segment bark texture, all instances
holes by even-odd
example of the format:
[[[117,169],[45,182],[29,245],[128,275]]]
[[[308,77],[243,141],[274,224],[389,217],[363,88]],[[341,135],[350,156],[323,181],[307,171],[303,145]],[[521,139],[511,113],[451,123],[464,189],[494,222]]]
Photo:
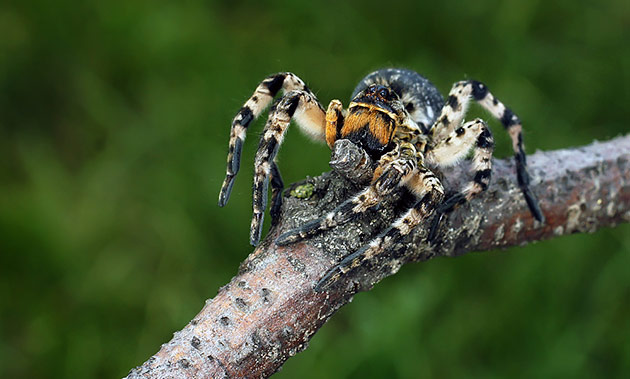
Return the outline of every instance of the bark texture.
[[[517,245],[578,232],[593,232],[599,228],[630,221],[630,135],[579,148],[537,153],[528,158],[533,191],[538,197],[547,222],[543,225],[533,219],[518,188],[512,160],[494,160],[492,183],[487,192],[455,211],[442,225],[436,247],[425,244],[426,228],[420,228],[394,248],[406,250],[402,259],[383,259],[376,269],[359,271],[349,276],[328,292],[317,293],[312,290],[318,279],[342,257],[354,251],[387,225],[402,211],[398,196],[393,196],[377,210],[369,213],[366,217],[322,234],[305,242],[283,247],[276,246],[273,242],[278,235],[333,208],[361,187],[361,181],[369,177],[369,163],[359,150],[350,145],[337,145],[330,165],[345,171],[344,177],[334,171],[296,185],[312,185],[313,195],[306,199],[287,196],[279,219],[266,238],[242,264],[238,274],[212,299],[208,300],[199,314],[146,362],[129,373],[128,378],[202,378],[266,377],[277,371],[288,358],[305,349],[311,336],[342,306],[348,303],[356,292],[369,289],[381,279],[398,271],[402,264],[413,261],[423,261],[436,256],[456,256],[474,251],[482,251]],[[469,177],[465,164],[444,172],[446,188],[455,189]]]

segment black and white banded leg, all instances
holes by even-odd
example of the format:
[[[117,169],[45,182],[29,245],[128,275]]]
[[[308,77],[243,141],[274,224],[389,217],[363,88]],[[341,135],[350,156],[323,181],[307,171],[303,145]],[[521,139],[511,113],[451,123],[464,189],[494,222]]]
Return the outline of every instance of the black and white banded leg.
[[[266,78],[258,85],[253,94],[240,109],[233,120],[231,127],[228,152],[226,176],[221,189],[219,197],[219,206],[225,206],[230,196],[235,177],[239,171],[242,148],[246,135],[247,129],[253,120],[257,118],[271,103],[280,90],[287,92],[294,90],[304,91],[312,94],[302,80],[294,74],[286,72],[272,75]],[[304,125],[308,133],[318,138],[323,138],[323,130],[320,130],[318,126]]]
[[[408,181],[407,186],[420,200],[389,227],[370,242],[355,252],[347,256],[340,262],[330,269],[318,282],[315,287],[315,291],[323,291],[329,288],[347,273],[358,268],[376,264],[381,257],[388,252],[393,245],[411,232],[421,223],[428,219],[434,211],[437,205],[442,202],[444,195],[443,187],[437,178],[428,170],[424,169],[417,171],[413,178]],[[390,256],[395,260],[399,256]],[[405,249],[397,252],[403,254]],[[394,250],[393,254],[398,253]]]
[[[481,192],[485,191],[488,187],[491,179],[492,159],[494,144],[492,134],[483,120],[475,119],[454,130],[450,135],[436,145],[427,155],[428,160],[441,167],[453,165],[466,156],[472,148],[474,153],[470,168],[473,173],[473,179],[459,191],[451,194],[445,200],[437,209],[428,239],[430,242],[434,239],[441,220],[444,214],[451,212],[456,206],[468,201]]]
[[[434,141],[441,141],[449,137],[452,132],[460,127],[471,99],[473,99],[500,121],[508,132],[511,138],[516,162],[516,170],[518,183],[533,216],[540,222],[544,222],[544,216],[533,193],[529,187],[530,178],[526,166],[526,156],[524,150],[521,121],[516,115],[493,95],[483,83],[472,80],[467,81],[461,81],[454,84],[439,117],[430,130],[433,136]]]
[[[326,122],[325,117],[325,112],[313,94],[307,90],[294,90],[286,93],[271,111],[263,132],[255,158],[255,169],[253,189],[253,214],[250,231],[250,243],[255,246],[259,242],[262,230],[264,214],[267,204],[268,188],[270,177],[274,194],[272,208],[272,215],[277,215],[279,211],[278,207],[282,183],[279,172],[274,161],[287,129],[291,120],[295,119],[299,127],[320,140],[324,140]]]

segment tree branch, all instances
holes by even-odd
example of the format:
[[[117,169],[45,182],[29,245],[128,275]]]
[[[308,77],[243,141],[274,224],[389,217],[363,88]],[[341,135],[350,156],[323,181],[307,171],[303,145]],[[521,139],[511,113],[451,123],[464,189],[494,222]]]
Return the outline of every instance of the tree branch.
[[[239,273],[210,300],[196,317],[155,355],[142,365],[132,370],[127,378],[266,377],[276,372],[288,358],[305,349],[310,338],[336,310],[350,301],[356,292],[370,289],[379,280],[396,272],[404,262],[428,260],[435,256],[451,256],[517,245],[577,232],[592,232],[602,227],[630,221],[630,135],[580,148],[540,153],[528,157],[533,190],[539,199],[548,222],[544,226],[533,219],[517,186],[512,159],[494,161],[493,182],[487,192],[457,210],[444,222],[439,235],[440,246],[428,246],[423,242],[428,231],[421,227],[394,249],[406,249],[402,259],[387,259],[375,269],[356,272],[328,292],[313,292],[313,285],[342,257],[356,250],[392,221],[401,210],[394,197],[364,219],[342,226],[299,244],[278,248],[273,242],[279,234],[314,218],[331,209],[361,187],[355,181],[366,180],[366,161],[359,151],[347,146],[335,150],[332,164],[338,168],[344,166],[352,181],[333,171],[304,181],[313,186],[314,193],[308,200],[287,196],[277,225],[241,266]],[[468,173],[460,166],[444,173],[448,188],[456,188]]]

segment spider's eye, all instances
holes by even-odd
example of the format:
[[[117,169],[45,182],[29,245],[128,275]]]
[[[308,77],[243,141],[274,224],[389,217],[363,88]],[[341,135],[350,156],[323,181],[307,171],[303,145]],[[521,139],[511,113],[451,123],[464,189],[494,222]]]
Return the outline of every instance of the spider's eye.
[[[379,91],[379,95],[382,97],[387,97],[388,93],[388,90],[386,89],[382,89]]]

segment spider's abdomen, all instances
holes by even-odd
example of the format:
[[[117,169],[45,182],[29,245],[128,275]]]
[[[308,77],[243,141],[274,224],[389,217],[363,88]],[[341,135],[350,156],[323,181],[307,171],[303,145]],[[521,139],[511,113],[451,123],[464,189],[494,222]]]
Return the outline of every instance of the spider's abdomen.
[[[442,96],[432,83],[427,79],[413,71],[404,69],[386,68],[374,72],[364,77],[354,90],[351,98],[354,98],[357,94],[373,84],[379,84],[388,87],[396,93],[401,100],[412,120],[425,129],[431,126],[436,120],[444,104],[444,100]]]

